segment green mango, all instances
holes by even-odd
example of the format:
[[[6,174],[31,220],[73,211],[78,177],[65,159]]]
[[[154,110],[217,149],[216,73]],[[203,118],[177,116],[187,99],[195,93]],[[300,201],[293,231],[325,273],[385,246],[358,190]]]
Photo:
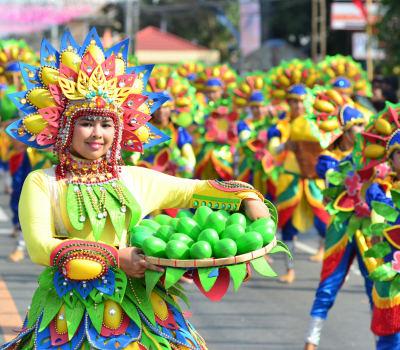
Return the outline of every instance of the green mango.
[[[181,233],[175,233],[170,237],[170,241],[174,240],[181,241],[186,244],[189,248],[195,243],[188,235]]]
[[[157,237],[161,239],[165,242],[167,242],[169,241],[171,236],[176,233],[176,230],[172,227],[168,225],[162,225],[164,226],[160,226],[156,233],[156,237]]]
[[[186,217],[193,218],[194,214],[191,212],[187,210],[181,210],[177,213],[176,218],[181,218]]]
[[[197,209],[195,214],[193,218],[203,230],[204,226],[204,225],[207,218],[211,213],[213,213],[212,209],[206,206],[202,206]]]
[[[227,227],[226,228],[221,234],[221,239],[223,239],[228,238],[234,240],[232,241],[236,241],[239,237],[245,233],[245,229],[241,225],[237,224],[234,224]]]
[[[197,222],[192,219],[187,217],[184,217],[179,219],[177,226],[177,230],[179,233],[183,233],[189,236],[193,241],[197,241],[198,236],[202,230],[198,224],[197,223]]]
[[[236,244],[233,240],[229,239],[222,239],[215,244],[213,249],[216,258],[222,258],[231,257],[235,256],[237,252],[237,248]]]
[[[139,232],[144,232],[149,233],[155,235],[156,231],[157,230],[153,230],[153,229],[146,226],[134,226],[130,232],[131,235],[136,233]]]
[[[267,226],[261,225],[256,227],[251,231],[260,233],[263,239],[263,247],[265,247],[267,245],[274,239],[275,235],[275,230],[272,228]]]
[[[254,251],[262,248],[263,246],[263,238],[260,233],[251,231],[253,232],[248,232],[239,237],[236,241],[238,255],[240,255]]]
[[[155,231],[156,232],[161,225],[153,220],[147,219],[143,219],[139,224],[139,226],[144,226],[149,228]]]
[[[179,218],[172,218],[168,223],[168,225],[174,228],[175,229],[177,229],[177,225],[179,220]]]
[[[241,225],[245,230],[246,226],[246,218],[243,214],[239,213],[234,213],[227,219],[226,223],[226,227],[231,226],[229,225],[237,224]]]
[[[142,248],[143,241],[148,238],[150,237],[154,237],[151,233],[145,232],[137,232],[132,235],[130,235],[130,246],[139,247],[137,248]]]
[[[190,255],[192,259],[200,259],[211,258],[212,256],[212,248],[210,244],[208,242],[204,241],[201,241],[194,243],[190,249]]]
[[[212,212],[214,213],[209,214],[207,218],[203,227],[203,230],[211,228],[215,230],[219,235],[225,228],[225,224],[227,220],[221,213],[217,212]]]
[[[149,237],[144,240],[142,246],[143,251],[145,255],[159,258],[167,258],[166,254],[165,253],[166,243],[161,239],[157,237]]]
[[[276,226],[275,227],[275,222],[270,218],[262,218],[255,221],[249,226],[247,227],[246,231],[253,231],[253,229],[259,226],[265,226],[270,227],[270,228],[275,230]]]
[[[180,259],[184,260],[186,259],[190,259],[190,250],[188,246],[183,242],[178,240],[172,240],[166,244],[165,252],[168,258],[173,259]]]
[[[204,241],[209,243],[212,249],[215,244],[215,243],[219,241],[219,236],[217,232],[213,229],[206,229],[201,232],[198,237],[198,242]]]
[[[225,210],[219,210],[218,212],[221,214],[227,219],[231,216],[229,212]]]
[[[154,221],[160,224],[161,225],[167,225],[168,223],[171,219],[172,218],[168,215],[164,214],[161,214],[157,215],[154,219]]]

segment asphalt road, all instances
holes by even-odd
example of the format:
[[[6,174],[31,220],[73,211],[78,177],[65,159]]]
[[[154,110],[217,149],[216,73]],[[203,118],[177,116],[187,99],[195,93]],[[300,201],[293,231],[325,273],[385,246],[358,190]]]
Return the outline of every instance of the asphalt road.
[[[308,317],[313,301],[316,288],[318,284],[321,264],[308,261],[309,254],[304,250],[316,248],[317,242],[317,233],[312,231],[299,236],[299,241],[303,244],[301,251],[298,247],[294,255],[296,266],[296,281],[290,285],[281,284],[275,279],[267,279],[253,272],[251,279],[242,285],[235,294],[232,283],[226,296],[217,303],[210,301],[192,284],[186,284],[185,288],[195,292],[188,295],[192,309],[186,311],[195,313],[189,320],[205,339],[210,350],[266,349],[282,350],[303,349],[305,332],[308,324]],[[374,338],[369,329],[370,325],[370,310],[364,290],[363,280],[355,266],[350,273],[350,277],[341,290],[334,306],[331,310],[323,331],[319,350],[353,349],[374,350]],[[7,206],[9,198],[0,192],[0,284],[2,279],[13,300],[20,315],[23,319],[37,285],[36,278],[44,268],[32,263],[28,257],[20,263],[9,263],[6,256],[14,249],[15,240],[9,236],[11,229],[9,218],[11,214]],[[1,312],[9,305],[4,290],[0,288],[0,344],[4,343],[4,325],[8,317],[6,312]],[[279,274],[284,273],[283,255],[275,253],[272,267]],[[20,325],[15,325],[13,329],[18,329]]]

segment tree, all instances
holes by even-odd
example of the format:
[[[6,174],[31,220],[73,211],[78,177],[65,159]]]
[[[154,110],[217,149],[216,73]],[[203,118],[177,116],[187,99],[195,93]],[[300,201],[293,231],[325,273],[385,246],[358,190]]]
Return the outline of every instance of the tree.
[[[384,14],[380,22],[376,25],[378,32],[378,36],[380,40],[381,44],[384,48],[386,52],[387,62],[387,66],[390,70],[389,73],[393,72],[393,67],[399,67],[400,61],[400,2],[397,0],[382,0],[381,10],[384,10]],[[398,68],[394,72],[397,73]]]

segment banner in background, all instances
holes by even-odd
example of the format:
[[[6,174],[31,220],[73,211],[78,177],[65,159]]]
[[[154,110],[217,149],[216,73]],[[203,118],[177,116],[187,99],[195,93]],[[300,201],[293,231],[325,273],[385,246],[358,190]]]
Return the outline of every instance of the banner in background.
[[[367,51],[368,35],[363,32],[357,32],[352,34],[352,55],[354,59],[359,60],[363,60],[367,59]],[[379,48],[379,43],[378,38],[374,36],[372,39],[372,59],[377,61],[377,59],[381,60],[385,59],[385,51]]]
[[[331,14],[330,23],[331,29],[336,30],[365,30],[367,22],[364,14],[357,5],[353,2],[333,2],[331,5]],[[381,6],[377,3],[373,3],[371,7],[372,24],[374,24],[378,18],[379,6]]]
[[[241,46],[242,54],[245,56],[256,50],[260,48],[261,42],[261,18],[259,0],[240,0],[240,28]]]

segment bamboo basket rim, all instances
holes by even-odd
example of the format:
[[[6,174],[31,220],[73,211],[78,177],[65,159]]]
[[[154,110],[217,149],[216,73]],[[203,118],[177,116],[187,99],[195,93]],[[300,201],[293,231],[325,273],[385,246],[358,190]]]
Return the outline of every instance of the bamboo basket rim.
[[[248,253],[240,255],[234,257],[224,258],[214,259],[216,258],[198,259],[182,260],[159,258],[148,256],[143,255],[144,259],[148,262],[155,265],[168,267],[187,268],[210,267],[216,267],[228,265],[232,265],[249,261],[257,258],[269,253],[277,244],[276,235],[273,240],[266,246],[258,250]]]

